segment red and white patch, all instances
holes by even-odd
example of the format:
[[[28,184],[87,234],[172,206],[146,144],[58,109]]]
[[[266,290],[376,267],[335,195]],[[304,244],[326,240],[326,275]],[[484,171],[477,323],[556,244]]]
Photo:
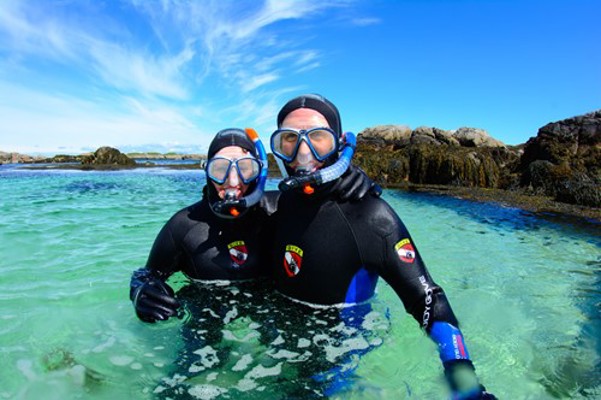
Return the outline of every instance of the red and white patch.
[[[289,277],[294,277],[300,272],[302,263],[303,251],[299,247],[287,244],[283,262],[286,273]]]
[[[229,244],[228,246],[230,258],[231,258],[235,265],[240,266],[245,263],[248,257],[248,251],[246,246],[243,241],[238,241]]]
[[[405,263],[413,263],[416,257],[415,249],[409,239],[403,239],[395,245],[395,249],[401,261]]]

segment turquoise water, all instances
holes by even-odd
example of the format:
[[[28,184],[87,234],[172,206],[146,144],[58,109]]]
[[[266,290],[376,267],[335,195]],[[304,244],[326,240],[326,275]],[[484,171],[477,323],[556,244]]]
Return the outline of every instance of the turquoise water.
[[[343,390],[330,397],[349,399],[427,399],[448,397],[435,347],[406,312],[391,288],[381,281],[373,309],[358,329],[331,323],[327,309],[300,315],[283,306],[277,294],[254,292],[230,286],[212,286],[201,290],[211,294],[203,312],[215,317],[224,339],[218,345],[185,341],[190,332],[201,335],[202,321],[194,325],[193,316],[149,326],[138,321],[128,298],[130,272],[143,265],[158,230],[175,211],[199,199],[204,179],[202,172],[149,169],[118,172],[30,171],[0,166],[0,399],[73,399],[158,398],[175,394],[175,398],[281,398],[296,386],[312,386],[302,373],[316,357],[331,363],[356,368]],[[444,287],[458,317],[479,376],[487,388],[501,399],[601,398],[601,226],[552,216],[537,216],[513,209],[437,196],[388,190],[383,195],[405,221],[435,280]],[[182,357],[195,357],[193,387],[179,396]],[[265,322],[261,315],[279,315],[284,326],[271,327],[277,334],[267,344],[260,340]],[[178,289],[187,285],[180,274],[169,281]],[[294,340],[295,352],[280,345]],[[227,312],[217,309],[222,302]]]

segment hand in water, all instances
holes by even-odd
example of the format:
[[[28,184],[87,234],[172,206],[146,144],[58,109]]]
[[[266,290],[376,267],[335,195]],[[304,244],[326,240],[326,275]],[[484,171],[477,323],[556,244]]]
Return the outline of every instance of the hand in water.
[[[179,302],[175,299],[173,289],[168,285],[159,279],[155,278],[151,278],[136,289],[133,295],[133,303],[138,317],[145,322],[153,323],[159,320],[166,320],[170,317],[177,315],[177,311],[180,306]]]
[[[445,375],[452,391],[452,400],[498,400],[493,394],[487,392],[485,387],[479,383],[473,364],[468,360],[455,360],[445,364]]]

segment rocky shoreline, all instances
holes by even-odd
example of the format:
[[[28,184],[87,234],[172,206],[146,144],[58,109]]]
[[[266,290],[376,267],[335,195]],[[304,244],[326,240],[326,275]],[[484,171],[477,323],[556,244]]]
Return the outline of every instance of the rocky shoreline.
[[[537,213],[551,213],[575,216],[596,223],[601,223],[601,110],[548,124],[540,128],[537,135],[521,145],[509,146],[491,137],[483,129],[461,128],[454,131],[446,131],[432,127],[419,127],[413,130],[406,126],[388,125],[369,128],[359,133],[354,163],[363,168],[370,177],[384,187],[441,194],[478,201],[493,202]],[[146,153],[131,153],[126,155],[111,147],[103,147],[91,153],[76,156],[60,155],[49,158],[34,157],[12,153],[0,152],[0,163],[52,164],[43,166],[29,165],[23,168],[38,169],[114,170],[140,168],[201,169],[207,156],[196,154],[191,155]],[[280,176],[273,155],[269,154],[269,176]],[[198,163],[184,164],[154,163],[153,160],[198,160]],[[137,164],[136,159],[145,161]]]
[[[455,131],[445,131],[430,127],[420,127],[413,130],[405,126],[388,125],[369,128],[358,135],[357,151],[354,162],[366,171],[369,176],[385,187],[395,187],[434,192],[481,201],[492,201],[535,212],[547,212],[573,215],[601,222],[601,110],[595,112],[547,124],[539,129],[537,136],[530,138],[524,145],[508,146],[489,136],[485,130],[470,128],[461,128]]]
[[[519,209],[536,214],[549,214],[561,216],[567,216],[572,218],[581,219],[589,223],[597,224],[601,224],[601,208],[583,206],[559,202],[548,196],[535,195],[531,195],[510,190],[498,189],[492,189],[469,187],[458,187],[439,185],[430,185],[407,184],[403,185],[391,185],[387,187],[404,190],[412,192],[421,192],[430,193],[453,197],[466,200],[489,203],[495,203],[504,206]]]

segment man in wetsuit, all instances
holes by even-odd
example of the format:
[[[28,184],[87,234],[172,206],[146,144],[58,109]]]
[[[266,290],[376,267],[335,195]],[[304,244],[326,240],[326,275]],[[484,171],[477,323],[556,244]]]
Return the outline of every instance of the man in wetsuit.
[[[374,293],[378,277],[382,277],[395,291],[408,311],[439,346],[439,352],[454,399],[494,399],[478,381],[455,316],[441,287],[436,284],[428,272],[414,242],[400,219],[386,202],[374,196],[367,196],[358,202],[339,203],[333,199],[331,191],[335,182],[287,190],[280,196],[275,217],[275,230],[273,255],[274,277],[276,290],[293,299],[320,305],[334,305],[360,303],[369,299]],[[343,139],[340,116],[335,105],[321,96],[310,94],[293,98],[280,111],[277,118],[277,129],[271,137],[272,152],[285,163],[290,180],[319,182],[310,177],[337,162]],[[285,181],[282,189],[296,186]]]

